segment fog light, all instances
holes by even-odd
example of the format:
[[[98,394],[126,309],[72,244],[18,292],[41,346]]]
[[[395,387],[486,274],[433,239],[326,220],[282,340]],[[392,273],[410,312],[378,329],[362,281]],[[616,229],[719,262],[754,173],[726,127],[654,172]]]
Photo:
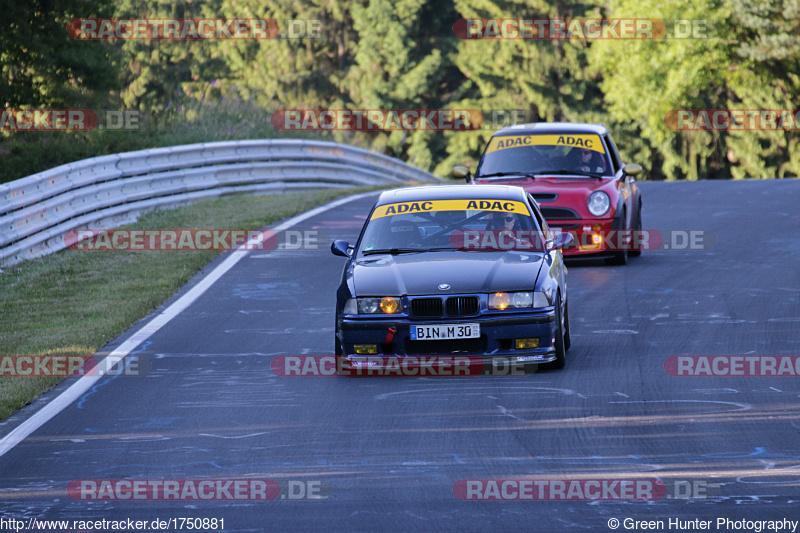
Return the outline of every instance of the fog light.
[[[592,243],[596,245],[598,245],[603,242],[601,241],[603,240],[601,235],[596,233],[593,233],[592,236]]]
[[[520,339],[515,339],[515,349],[531,349],[539,347],[539,338],[522,338]]]
[[[354,351],[359,355],[374,355],[378,353],[377,346],[376,344],[355,344],[354,347]]]

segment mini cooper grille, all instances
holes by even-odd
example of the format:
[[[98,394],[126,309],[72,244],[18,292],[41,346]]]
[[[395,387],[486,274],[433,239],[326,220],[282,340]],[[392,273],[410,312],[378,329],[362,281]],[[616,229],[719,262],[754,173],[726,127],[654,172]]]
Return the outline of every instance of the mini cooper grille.
[[[419,298],[411,301],[411,310],[414,317],[441,317],[443,312],[442,302],[441,298]]]
[[[577,229],[581,227],[581,224],[549,224],[550,228],[553,229],[558,228],[562,230],[568,230]]]
[[[467,316],[476,315],[478,312],[478,298],[473,296],[468,297],[452,297],[447,299],[446,304],[446,311],[448,316]]]
[[[556,193],[531,193],[534,199],[538,202],[549,202],[557,200],[558,194]]]
[[[542,214],[547,220],[574,219],[579,219],[580,217],[577,212],[571,209],[566,208],[550,207],[542,207],[541,210]]]

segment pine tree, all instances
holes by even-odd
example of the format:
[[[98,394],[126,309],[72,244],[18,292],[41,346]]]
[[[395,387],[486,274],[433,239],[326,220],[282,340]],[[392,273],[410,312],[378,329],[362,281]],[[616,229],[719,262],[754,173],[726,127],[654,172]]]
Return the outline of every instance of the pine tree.
[[[118,87],[114,50],[105,41],[82,41],[71,38],[67,31],[67,24],[74,18],[110,16],[111,4],[109,0],[27,0],[5,3],[0,31],[0,104],[4,107],[75,107],[89,106],[99,101],[105,101],[108,92]]]

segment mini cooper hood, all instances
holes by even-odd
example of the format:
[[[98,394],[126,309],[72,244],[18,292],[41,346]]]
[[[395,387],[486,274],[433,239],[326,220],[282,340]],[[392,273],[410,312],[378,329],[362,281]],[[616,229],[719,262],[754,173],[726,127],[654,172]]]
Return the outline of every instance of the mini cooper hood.
[[[544,175],[534,178],[521,178],[505,180],[502,178],[475,178],[475,183],[486,184],[494,184],[513,185],[522,187],[527,191],[532,193],[537,192],[561,192],[575,196],[588,197],[588,195],[597,190],[603,189],[609,183],[612,178],[606,177],[599,180],[591,177],[569,176],[549,176]]]
[[[441,295],[519,290],[533,290],[542,264],[543,254],[539,252],[523,253],[493,252],[434,252],[425,254],[385,255],[366,256],[353,263],[353,279],[357,296]],[[439,284],[446,284],[451,287],[446,290],[439,289]]]
[[[591,193],[601,190],[609,194],[612,200],[612,210],[605,216],[612,217],[615,204],[615,190],[611,184],[614,179],[607,177],[600,180],[586,177],[574,177],[564,176],[554,177],[543,176],[533,179],[529,178],[506,180],[499,178],[476,179],[475,184],[494,184],[513,185],[521,187],[536,197],[537,193],[547,194],[555,193],[559,196],[554,200],[537,198],[537,200],[542,208],[553,207],[562,207],[575,209],[583,217],[591,217],[586,204],[587,199]]]

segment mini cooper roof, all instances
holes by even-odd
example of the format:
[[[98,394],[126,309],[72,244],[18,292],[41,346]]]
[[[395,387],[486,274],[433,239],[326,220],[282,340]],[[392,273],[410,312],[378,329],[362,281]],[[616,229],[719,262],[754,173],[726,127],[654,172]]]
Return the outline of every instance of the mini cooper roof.
[[[484,185],[478,186],[466,185],[447,185],[421,186],[391,190],[384,192],[380,195],[376,205],[382,205],[390,203],[414,201],[458,199],[506,199],[524,201],[527,193],[520,187],[504,185]]]
[[[594,133],[601,136],[610,133],[604,123],[597,124],[593,123],[553,122],[547,123],[537,123],[517,124],[506,127],[493,134],[493,136],[528,134],[565,133]]]

